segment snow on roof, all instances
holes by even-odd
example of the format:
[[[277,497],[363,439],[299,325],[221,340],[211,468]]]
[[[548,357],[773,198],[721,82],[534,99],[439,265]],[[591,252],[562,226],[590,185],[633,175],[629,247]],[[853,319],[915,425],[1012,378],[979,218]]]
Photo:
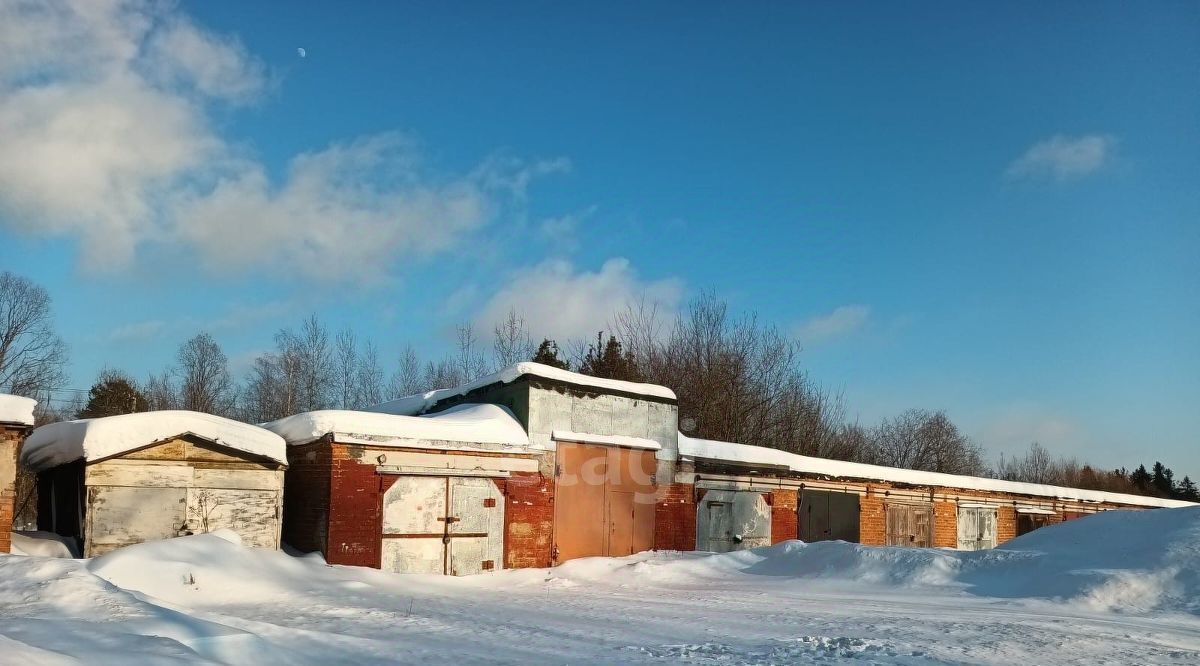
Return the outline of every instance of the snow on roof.
[[[575,432],[562,430],[553,430],[551,436],[553,440],[591,444],[618,446],[659,451],[662,447],[660,443],[652,439],[621,435],[607,435]]]
[[[674,400],[676,396],[672,390],[659,385],[598,378],[533,362],[520,362],[492,374],[481,377],[455,388],[441,389],[400,398],[367,408],[367,411],[408,416],[422,413],[443,399],[468,393],[473,390],[496,383],[510,383],[523,376],[530,375],[581,386]]]
[[[0,423],[8,423],[29,426],[34,425],[34,410],[36,406],[36,401],[30,398],[6,394],[0,394]]]
[[[775,449],[720,441],[692,438],[679,433],[679,453],[686,458],[699,458],[745,464],[784,467],[794,472],[841,478],[888,481],[916,485],[999,492],[1092,502],[1105,502],[1158,507],[1180,507],[1195,506],[1190,502],[1134,495],[950,474],[912,470],[818,458],[794,454]]]
[[[290,444],[304,444],[332,433],[338,442],[393,446],[413,445],[413,440],[459,442],[470,444],[497,444],[526,448],[530,447],[526,431],[507,408],[492,404],[462,404],[435,414],[420,416],[410,416],[346,410],[323,410],[293,415],[262,426],[281,436]]]
[[[281,437],[262,428],[209,414],[179,410],[166,410],[53,423],[35,429],[23,445],[21,456],[22,463],[36,470],[41,470],[81,459],[89,462],[117,455],[184,434],[192,434],[229,448],[264,457],[286,464],[286,445]]]

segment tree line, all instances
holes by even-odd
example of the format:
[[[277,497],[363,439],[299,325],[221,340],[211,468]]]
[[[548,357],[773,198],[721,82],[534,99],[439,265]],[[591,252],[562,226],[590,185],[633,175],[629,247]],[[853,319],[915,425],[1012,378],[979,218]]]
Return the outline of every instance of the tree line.
[[[1196,488],[1188,477],[1175,483],[1171,470],[1158,462],[1149,470],[1105,470],[1071,459],[1055,458],[1036,442],[1023,457],[1001,457],[993,466],[985,462],[983,448],[959,429],[944,411],[913,408],[866,426],[848,419],[844,397],[814,381],[803,367],[799,342],[771,324],[761,322],[754,314],[732,314],[726,303],[707,291],[690,302],[676,316],[663,317],[654,303],[634,302],[613,316],[608,328],[589,340],[558,341],[534,337],[520,313],[512,309],[484,338],[470,322],[457,327],[453,350],[439,358],[426,359],[408,345],[391,362],[384,362],[374,341],[348,328],[332,331],[315,315],[275,333],[273,349],[256,357],[240,382],[233,376],[227,356],[213,336],[201,331],[180,345],[171,363],[140,381],[118,369],[103,369],[85,397],[44,408],[38,419],[46,421],[168,409],[198,410],[255,424],[317,409],[360,409],[394,398],[464,383],[519,361],[531,360],[597,377],[664,385],[676,391],[681,431],[690,436],[770,447],[804,455],[903,468],[1168,497],[1195,498]],[[0,275],[0,391],[37,397],[65,383],[66,348],[53,329],[49,295],[27,279],[6,272]]]

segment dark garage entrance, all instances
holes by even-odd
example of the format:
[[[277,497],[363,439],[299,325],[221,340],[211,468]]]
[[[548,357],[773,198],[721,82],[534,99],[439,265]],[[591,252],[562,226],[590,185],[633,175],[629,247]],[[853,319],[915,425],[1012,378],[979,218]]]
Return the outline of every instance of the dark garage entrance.
[[[830,540],[839,540],[857,543],[860,537],[859,533],[860,517],[859,497],[856,493],[803,489],[799,506],[799,539],[806,542]]]

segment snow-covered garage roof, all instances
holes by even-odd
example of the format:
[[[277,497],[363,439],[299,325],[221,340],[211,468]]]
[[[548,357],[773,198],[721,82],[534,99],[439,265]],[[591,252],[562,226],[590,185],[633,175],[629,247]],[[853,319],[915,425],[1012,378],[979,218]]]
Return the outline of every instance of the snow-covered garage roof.
[[[192,434],[232,449],[268,458],[286,464],[286,446],[283,438],[262,428],[209,414],[179,410],[166,410],[53,423],[35,429],[23,445],[21,456],[22,463],[36,470],[41,470],[82,459],[89,462],[114,456],[181,435]]]
[[[679,452],[682,457],[688,459],[698,458],[739,464],[781,467],[793,472],[839,478],[885,481],[915,485],[999,492],[1090,502],[1106,502],[1155,507],[1177,507],[1194,506],[1190,502],[1134,495],[950,474],[912,470],[810,457],[764,447],[693,438],[679,433]]]
[[[37,404],[34,399],[6,394],[0,394],[0,423],[14,424],[31,427],[34,423],[34,410]]]
[[[339,410],[325,410],[303,413],[266,423],[263,427],[283,437],[289,444],[296,445],[310,442],[332,433],[337,442],[392,446],[420,446],[419,442],[454,442],[466,444],[495,444],[525,448],[529,447],[529,439],[523,427],[505,407],[492,404],[464,404],[433,414],[421,416],[408,416],[370,412]]]
[[[366,409],[372,412],[410,416],[420,414],[444,399],[468,393],[473,390],[496,383],[510,383],[523,376],[531,375],[560,382],[612,391],[675,400],[676,396],[672,390],[663,386],[593,377],[534,362],[519,362],[495,373],[481,377],[455,388],[441,389],[388,401]]]

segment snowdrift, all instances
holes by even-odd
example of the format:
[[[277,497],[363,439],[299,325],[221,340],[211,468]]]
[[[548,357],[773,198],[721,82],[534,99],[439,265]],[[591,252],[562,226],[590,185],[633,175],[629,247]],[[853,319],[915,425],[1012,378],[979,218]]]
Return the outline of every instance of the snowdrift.
[[[779,577],[785,586],[791,579],[815,589],[828,586],[872,588],[952,588],[977,596],[1058,601],[1103,611],[1172,611],[1200,615],[1200,507],[1146,511],[1112,511],[1044,528],[989,551],[961,552],[947,550],[875,547],[841,542],[806,543],[791,541],[759,549],[722,554],[675,553],[610,560],[593,558],[569,562],[551,572],[567,586],[583,580],[622,580],[635,584],[676,583],[746,575]]]

